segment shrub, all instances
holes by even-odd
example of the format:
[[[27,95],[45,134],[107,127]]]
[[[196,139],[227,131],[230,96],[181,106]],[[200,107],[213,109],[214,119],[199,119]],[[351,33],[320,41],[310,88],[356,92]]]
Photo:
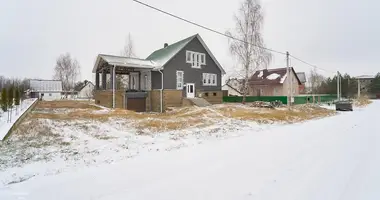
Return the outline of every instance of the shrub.
[[[7,104],[7,92],[6,88],[3,88],[1,94],[1,102],[0,100],[1,109],[5,112],[6,112],[8,107]]]

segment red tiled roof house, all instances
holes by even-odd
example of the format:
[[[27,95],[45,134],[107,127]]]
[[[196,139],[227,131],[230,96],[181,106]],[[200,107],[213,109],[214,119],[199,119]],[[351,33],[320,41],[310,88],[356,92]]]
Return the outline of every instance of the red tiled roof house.
[[[249,82],[249,96],[287,96],[288,92],[288,88],[290,88],[290,84],[288,82],[287,72],[286,68],[278,68],[274,69],[266,69],[257,71],[250,77]],[[293,68],[291,68],[290,76],[292,80],[292,85],[293,95],[299,95],[299,86],[302,84],[298,77]]]

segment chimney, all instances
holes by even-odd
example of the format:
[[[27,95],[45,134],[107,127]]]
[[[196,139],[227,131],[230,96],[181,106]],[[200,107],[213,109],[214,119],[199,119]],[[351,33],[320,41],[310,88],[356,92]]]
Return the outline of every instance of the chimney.
[[[168,43],[164,43],[164,48],[168,47]]]
[[[267,76],[268,76],[269,72],[268,73],[268,69],[264,69],[263,72],[263,77],[262,75],[263,78]]]

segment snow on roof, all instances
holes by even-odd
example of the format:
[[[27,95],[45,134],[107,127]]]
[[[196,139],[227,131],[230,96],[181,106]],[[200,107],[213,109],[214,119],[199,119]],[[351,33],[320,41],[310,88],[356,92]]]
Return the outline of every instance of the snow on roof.
[[[223,74],[225,74],[224,70],[220,64],[213,55],[199,35],[197,34],[177,42],[161,49],[155,51],[151,54],[145,59],[132,58],[128,57],[118,56],[99,54],[95,64],[92,71],[94,73],[96,73],[99,64],[101,59],[102,59],[109,64],[124,67],[140,68],[153,69],[161,68],[170,60],[184,48],[192,39],[197,38],[211,57]]]
[[[137,68],[152,69],[158,66],[159,65],[155,62],[154,61],[141,59],[128,57],[121,56],[107,55],[103,54],[99,54],[96,61],[92,72],[95,74],[101,60],[103,60],[109,64],[110,65],[115,65],[119,67],[128,67]]]
[[[283,84],[287,76],[287,74],[286,74],[281,78],[280,83]]]
[[[259,71],[261,72],[257,75],[257,77],[262,78],[263,74],[263,71]]]
[[[100,55],[101,57],[102,58],[111,65],[124,66],[129,66],[133,65],[134,66],[138,66],[142,68],[154,68],[156,65],[156,63],[152,61],[134,58],[120,56],[106,55]]]
[[[372,75],[363,75],[355,77],[357,79],[373,79],[376,77]]]
[[[274,80],[278,78],[279,76],[280,78],[280,75],[276,73],[271,73],[273,74],[268,75],[266,78],[270,80]]]
[[[58,80],[30,80],[30,89],[31,87],[32,91],[43,92],[62,92],[62,81]]]

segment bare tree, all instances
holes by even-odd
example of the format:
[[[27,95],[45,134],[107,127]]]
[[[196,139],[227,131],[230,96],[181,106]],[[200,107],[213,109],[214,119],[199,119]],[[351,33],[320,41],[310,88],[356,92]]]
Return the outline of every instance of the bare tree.
[[[130,33],[129,33],[124,46],[123,49],[120,54],[123,56],[133,58],[136,56],[134,49],[133,41]],[[129,83],[129,77],[128,77],[121,75],[116,75],[116,88],[124,88],[128,87]]]
[[[85,94],[89,101],[92,99],[93,99],[95,93],[95,89],[93,88],[94,89],[87,90],[85,93]]]
[[[318,73],[316,69],[312,69],[310,72],[308,80],[309,82],[309,91],[313,94],[319,93],[318,92],[322,84],[325,79],[323,75],[319,74]]]
[[[135,57],[136,55],[135,56],[133,41],[130,33],[129,33],[124,46],[123,50],[121,51],[121,55],[127,57]]]
[[[236,57],[238,61],[241,65],[244,78],[243,85],[243,103],[245,103],[247,94],[248,94],[249,78],[255,71],[261,68],[267,68],[272,59],[272,54],[264,49],[264,41],[261,32],[262,27],[263,23],[263,17],[259,0],[244,0],[241,5],[238,14],[234,16],[235,21],[236,25],[235,29],[236,33],[232,34],[229,30],[225,33],[230,37],[229,43],[230,47],[229,48],[232,55]]]
[[[69,91],[74,89],[75,83],[77,80],[80,74],[80,67],[79,62],[75,59],[73,59],[69,53],[67,53],[59,56],[56,62],[56,65],[54,69],[54,79],[57,79],[62,81],[64,91]]]

